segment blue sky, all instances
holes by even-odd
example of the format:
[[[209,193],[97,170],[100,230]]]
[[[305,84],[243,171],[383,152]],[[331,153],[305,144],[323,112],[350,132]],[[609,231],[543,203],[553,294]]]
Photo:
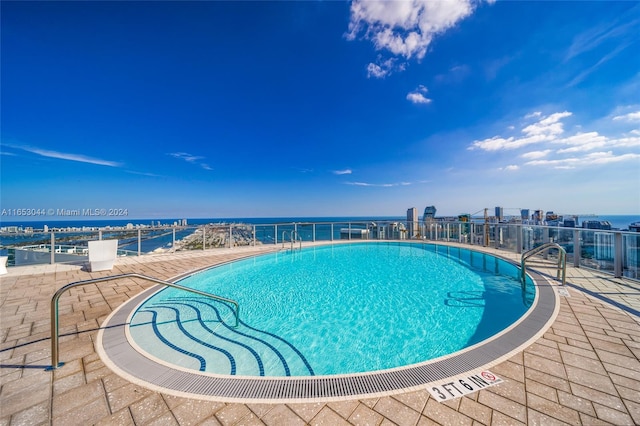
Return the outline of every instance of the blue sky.
[[[337,1],[257,2],[1,2],[1,209],[127,209],[130,218],[344,216],[403,216],[409,207],[437,206],[439,216],[473,212],[495,207],[553,210],[559,213],[640,214],[640,5],[636,2],[482,2],[470,1],[425,2],[416,0],[384,2]],[[1,220],[17,220],[4,214]]]

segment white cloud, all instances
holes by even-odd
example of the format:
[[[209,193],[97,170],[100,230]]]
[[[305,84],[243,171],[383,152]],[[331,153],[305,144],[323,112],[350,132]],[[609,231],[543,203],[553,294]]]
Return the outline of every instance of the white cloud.
[[[343,175],[352,174],[352,170],[350,169],[345,169],[343,170],[337,170],[333,171],[334,174],[339,175]]]
[[[568,83],[568,87],[572,87],[577,85],[583,81],[591,74],[594,72],[604,64],[615,57],[632,43],[626,43],[628,44],[619,45],[614,49],[610,51],[605,55],[595,64],[579,73],[576,77]]]
[[[373,63],[369,63],[367,67],[367,77],[369,78],[373,77],[378,78],[383,78],[390,74],[392,72],[388,69],[385,69],[381,67],[382,66]]]
[[[550,149],[546,149],[548,150],[538,151],[534,151],[526,153],[521,155],[522,158],[529,159],[535,159],[542,158],[548,155],[551,151]]]
[[[597,133],[599,132],[590,132],[588,133],[581,133],[562,139],[555,141],[555,143],[567,145],[571,145],[571,147],[558,150],[557,153],[567,153],[589,151],[604,147],[610,142],[607,138]]]
[[[573,41],[566,54],[565,61],[569,60],[584,53],[595,49],[608,41],[615,40],[617,45],[622,44],[620,40],[633,39],[637,36],[637,27],[640,22],[640,20],[634,16],[634,11],[620,16],[614,21],[592,27],[585,31],[575,36]]]
[[[426,54],[429,45],[435,36],[444,32],[453,27],[460,21],[472,13],[476,2],[469,0],[459,0],[437,1],[426,0],[382,1],[354,0],[351,5],[351,16],[346,36],[348,40],[355,40],[360,34],[364,38],[372,41],[377,50],[390,52],[394,57],[401,57],[407,60],[414,58],[421,60]],[[375,68],[368,65],[372,75],[383,73],[385,67]]]
[[[544,135],[551,138],[563,133],[563,126],[560,121],[561,119],[572,115],[572,113],[565,111],[566,112],[552,114],[533,124],[526,127],[521,131],[528,136]]]
[[[509,171],[515,171],[520,169],[521,168],[517,165],[509,165],[505,167],[500,169],[500,170]]]
[[[487,139],[474,141],[467,149],[472,150],[478,149],[489,152],[511,151],[535,144],[540,148],[517,155],[526,161],[522,164],[503,167],[498,170],[517,170],[513,167],[524,166],[543,167],[559,169],[570,169],[632,161],[637,161],[640,156],[639,152],[630,152],[631,149],[640,147],[640,133],[629,132],[621,134],[617,137],[604,135],[596,131],[578,132],[566,136],[562,119],[572,116],[571,112],[566,111],[555,113],[545,116],[538,112],[526,115],[525,119],[536,118],[535,122],[524,126],[521,130],[521,136],[504,137],[499,135]],[[636,116],[632,114],[616,115],[622,120],[627,120],[629,115],[632,119]],[[576,124],[574,131],[584,127]],[[592,124],[604,123],[600,120]],[[606,122],[610,120],[610,115]]]
[[[65,153],[57,151],[48,150],[24,145],[7,145],[7,146],[36,154],[44,157],[53,158],[84,163],[114,167],[121,167],[122,163],[100,159],[80,154]]]
[[[183,160],[189,163],[199,165],[202,169],[207,170],[213,170],[213,168],[207,164],[200,161],[206,157],[192,155],[188,153],[182,152],[176,152],[174,153],[167,154],[175,158]]]
[[[387,187],[408,186],[413,184],[410,182],[388,183],[377,184],[364,182],[345,182],[346,185],[358,186],[369,187]]]
[[[607,164],[640,159],[640,154],[630,153],[619,155],[614,155],[612,151],[606,152],[598,152],[589,154],[583,157],[573,157],[561,159],[549,160],[536,160],[525,163],[526,165],[535,166],[549,166],[560,169],[575,168],[576,166],[597,165]]]
[[[640,111],[635,111],[637,112],[632,112],[627,114],[615,116],[613,118],[614,121],[636,122],[640,122]]]
[[[561,119],[572,115],[572,113],[566,111],[559,113],[555,113],[541,119],[535,123],[529,125],[522,129],[523,137],[517,138],[513,137],[505,138],[497,136],[483,140],[472,142],[474,143],[468,148],[472,150],[478,148],[487,151],[510,150],[520,148],[528,145],[551,141],[564,132],[563,125],[560,121]],[[540,113],[537,112],[532,114],[528,114],[525,118],[540,117]]]
[[[417,89],[407,94],[406,99],[415,104],[429,104],[432,100],[424,96],[428,90],[424,85],[420,85]]]

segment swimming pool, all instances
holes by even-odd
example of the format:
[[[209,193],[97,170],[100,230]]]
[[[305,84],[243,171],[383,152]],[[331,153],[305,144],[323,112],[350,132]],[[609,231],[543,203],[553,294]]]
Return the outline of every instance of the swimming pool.
[[[329,245],[269,254],[226,264],[181,280],[180,284],[239,300],[241,325],[234,329],[232,309],[222,303],[191,296],[172,289],[142,295],[120,315],[127,315],[129,324],[125,334],[134,356],[179,372],[203,378],[198,388],[211,387],[211,378],[231,379],[224,387],[233,387],[235,395],[254,377],[264,380],[284,381],[287,388],[314,388],[321,382],[312,379],[373,378],[412,371],[409,383],[469,370],[496,360],[541,330],[528,324],[523,330],[522,319],[541,309],[537,302],[541,295],[554,302],[543,309],[544,314],[536,320],[539,328],[546,324],[554,310],[555,298],[538,290],[533,281],[523,288],[518,280],[518,268],[508,261],[486,254],[455,247],[409,242],[369,242]],[[382,390],[406,388],[407,384],[395,377],[395,383],[385,384]],[[335,391],[322,386],[304,397],[318,397]],[[496,351],[489,351],[483,346],[486,341],[500,342]],[[273,391],[243,398],[274,397]],[[437,365],[435,376],[420,370]],[[379,385],[361,384],[377,393],[381,390]],[[137,374],[127,361],[128,374]],[[351,389],[349,394],[363,390]]]

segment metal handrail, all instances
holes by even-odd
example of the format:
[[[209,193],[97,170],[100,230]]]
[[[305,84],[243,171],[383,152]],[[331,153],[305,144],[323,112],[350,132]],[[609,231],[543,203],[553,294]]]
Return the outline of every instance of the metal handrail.
[[[59,289],[53,296],[51,300],[51,349],[52,365],[46,370],[52,370],[65,365],[59,361],[59,353],[58,300],[62,294],[71,288],[84,285],[130,277],[138,278],[193,293],[220,301],[232,304],[235,308],[235,327],[238,327],[239,317],[239,304],[234,300],[215,295],[152,277],[135,273],[128,273],[124,274],[79,281],[68,284]]]
[[[563,247],[556,243],[549,242],[538,247],[532,249],[524,253],[521,258],[521,275],[522,283],[525,283],[526,277],[526,263],[527,259],[534,255],[550,249],[554,248],[558,249],[559,253],[558,257],[557,274],[557,278],[560,279],[560,274],[562,270],[562,285],[565,285],[566,281],[566,251]]]
[[[300,238],[299,234],[296,230],[288,231],[286,230],[282,232],[282,247],[284,250],[285,241],[286,243],[285,236],[288,233],[290,233],[290,237],[291,251],[293,251],[294,246],[294,242],[298,241],[299,243],[299,247],[301,250],[302,246],[302,238]]]

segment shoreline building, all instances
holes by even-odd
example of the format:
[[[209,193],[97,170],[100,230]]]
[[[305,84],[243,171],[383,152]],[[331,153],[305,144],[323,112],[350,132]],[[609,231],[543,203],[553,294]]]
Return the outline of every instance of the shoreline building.
[[[407,224],[408,238],[414,238],[418,236],[420,232],[419,225],[418,213],[417,208],[413,207],[407,210]]]

